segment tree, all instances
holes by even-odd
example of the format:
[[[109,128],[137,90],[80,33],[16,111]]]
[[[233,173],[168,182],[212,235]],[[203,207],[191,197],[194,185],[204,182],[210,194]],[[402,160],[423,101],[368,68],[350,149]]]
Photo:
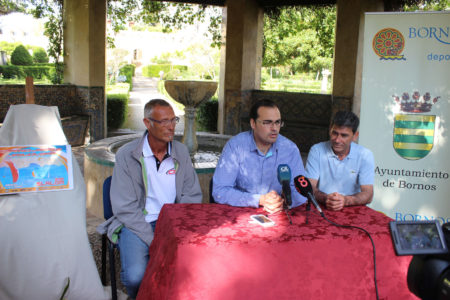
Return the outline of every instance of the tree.
[[[163,28],[163,32],[170,32],[174,29],[179,29],[188,24],[194,24],[194,22],[209,22],[209,32],[213,38],[213,45],[216,46],[220,45],[221,9],[216,7],[203,5],[182,3],[176,3],[156,1],[142,0],[130,0],[126,1],[116,0],[108,0],[108,17],[111,21],[112,29],[116,32],[124,28],[127,23],[131,21],[137,21],[152,25],[161,24]]]
[[[14,42],[0,41],[0,48],[1,50],[6,52],[6,54],[10,57],[12,53],[17,46],[21,44],[20,42]]]
[[[396,10],[401,11],[414,11],[418,10],[427,11],[441,11],[446,9],[450,9],[450,2],[447,0],[393,0],[389,1],[385,1],[385,9],[389,11],[391,10],[396,11]]]
[[[334,6],[324,6],[306,7],[292,7],[280,8],[267,11],[264,21],[264,39],[263,44],[264,53],[263,60],[263,66],[267,67],[288,66],[292,73],[314,71],[319,71],[325,68],[331,68],[333,57],[336,15],[336,11]]]
[[[118,75],[119,71],[120,68],[126,64],[126,62],[125,57],[129,54],[127,50],[123,49],[116,48],[109,50],[110,54],[106,56],[108,57],[107,64],[108,78],[110,83],[114,83],[116,80],[116,75]]]
[[[33,61],[36,63],[48,63],[49,61],[49,59],[45,50],[41,47],[37,47],[33,52]]]
[[[334,37],[335,8],[330,6],[314,7],[304,7],[276,8],[271,8],[266,11],[264,39],[264,66],[289,66],[293,72],[302,71],[312,71],[331,66],[333,53]],[[127,22],[138,20],[150,25],[161,24],[165,32],[169,32],[173,29],[181,28],[184,24],[192,24],[196,21],[209,23],[209,33],[213,39],[213,47],[221,44],[221,10],[216,7],[209,7],[209,13],[207,13],[207,6],[203,5],[143,0],[108,0],[108,16],[115,31],[121,30]],[[62,52],[63,0],[0,0],[0,14],[15,11],[31,10],[36,17],[49,17],[46,26],[46,34],[49,38],[51,45],[47,53],[58,62]],[[384,0],[386,10],[442,10],[449,7],[448,0]],[[56,64],[59,69],[62,65]]]
[[[203,79],[208,79],[215,80],[219,70],[216,70],[216,66],[219,66],[220,60],[220,53],[219,49],[215,48],[212,49],[206,45],[202,43],[195,43],[188,47],[185,51],[185,56],[188,58],[190,67],[189,68],[190,72]]]
[[[12,53],[11,56],[11,63],[14,65],[32,65],[33,61],[32,57],[28,51],[23,45],[18,45]]]
[[[14,12],[25,12],[27,5],[26,1],[18,1],[4,0],[0,0],[0,15],[5,15]]]

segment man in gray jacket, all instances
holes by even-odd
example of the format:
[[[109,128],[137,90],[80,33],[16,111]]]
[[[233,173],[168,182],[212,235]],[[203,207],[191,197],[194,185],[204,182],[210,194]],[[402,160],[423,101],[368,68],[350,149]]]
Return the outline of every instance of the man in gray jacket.
[[[117,152],[110,193],[114,216],[98,227],[100,233],[107,232],[111,241],[119,244],[122,271],[121,272],[121,280],[131,298],[135,299],[149,260],[149,247],[153,238],[153,234],[160,210],[165,203],[200,203],[202,199],[202,194],[197,175],[193,167],[187,148],[181,143],[173,140],[175,125],[179,120],[169,103],[164,100],[154,99],[146,104],[144,110],[144,123],[147,129],[142,138],[133,141],[121,147]]]

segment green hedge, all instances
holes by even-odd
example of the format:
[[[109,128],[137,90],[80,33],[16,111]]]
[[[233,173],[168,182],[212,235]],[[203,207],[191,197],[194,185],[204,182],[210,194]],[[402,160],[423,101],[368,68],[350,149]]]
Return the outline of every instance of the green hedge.
[[[33,78],[40,79],[47,78],[51,81],[51,74],[55,66],[43,65],[27,66],[7,65],[4,66],[0,66],[0,72],[4,79],[8,79],[17,78],[22,79],[28,76],[32,76]]]
[[[0,66],[0,72],[2,76],[4,79],[23,78],[25,77],[25,75],[22,68],[19,67],[14,65],[2,65],[4,66]]]
[[[214,97],[209,100],[201,103],[197,110],[196,117],[196,121],[198,126],[198,130],[201,131],[213,132],[217,132],[218,107],[218,97]]]
[[[49,59],[46,52],[43,48],[39,47],[37,47],[33,52],[33,62],[36,63],[48,63],[49,61]]]
[[[128,104],[128,100],[129,96],[126,94],[107,94],[107,127],[110,128],[116,129],[121,127],[125,121],[126,117]]]
[[[18,45],[14,50],[11,55],[11,63],[14,65],[32,65],[33,63],[33,59],[32,57],[26,48],[22,45]]]
[[[23,66],[22,68],[26,76],[31,76],[34,78],[39,79],[43,79],[44,77],[50,79],[50,74],[52,69],[54,69],[54,67],[46,66]]]
[[[148,65],[143,67],[142,72],[143,76],[150,77],[160,77],[159,73],[161,70],[165,73],[163,74],[166,75],[175,70],[177,70],[180,72],[187,71],[188,67],[184,65],[180,65],[162,64],[159,64],[155,65]]]
[[[133,64],[128,64],[119,69],[119,75],[125,75],[126,77],[126,82],[129,83],[129,90],[131,90],[133,85],[132,84],[132,79],[135,74],[135,70],[136,66]]]

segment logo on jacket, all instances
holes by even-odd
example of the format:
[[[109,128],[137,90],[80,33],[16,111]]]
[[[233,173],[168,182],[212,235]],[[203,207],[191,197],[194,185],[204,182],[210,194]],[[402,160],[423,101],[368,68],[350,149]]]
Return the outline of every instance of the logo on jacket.
[[[171,169],[166,172],[166,175],[172,175],[176,174],[176,169],[174,168],[172,169]]]

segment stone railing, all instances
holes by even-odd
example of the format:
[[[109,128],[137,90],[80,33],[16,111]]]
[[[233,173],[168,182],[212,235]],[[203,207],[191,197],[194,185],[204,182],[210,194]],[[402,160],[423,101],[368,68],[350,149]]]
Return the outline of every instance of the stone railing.
[[[57,106],[59,111],[66,134],[68,138],[78,145],[88,135],[91,142],[105,138],[105,93],[103,87],[85,87],[73,85],[34,85],[34,92],[35,104],[49,106]],[[0,122],[3,122],[10,105],[25,104],[25,85],[0,85]]]

